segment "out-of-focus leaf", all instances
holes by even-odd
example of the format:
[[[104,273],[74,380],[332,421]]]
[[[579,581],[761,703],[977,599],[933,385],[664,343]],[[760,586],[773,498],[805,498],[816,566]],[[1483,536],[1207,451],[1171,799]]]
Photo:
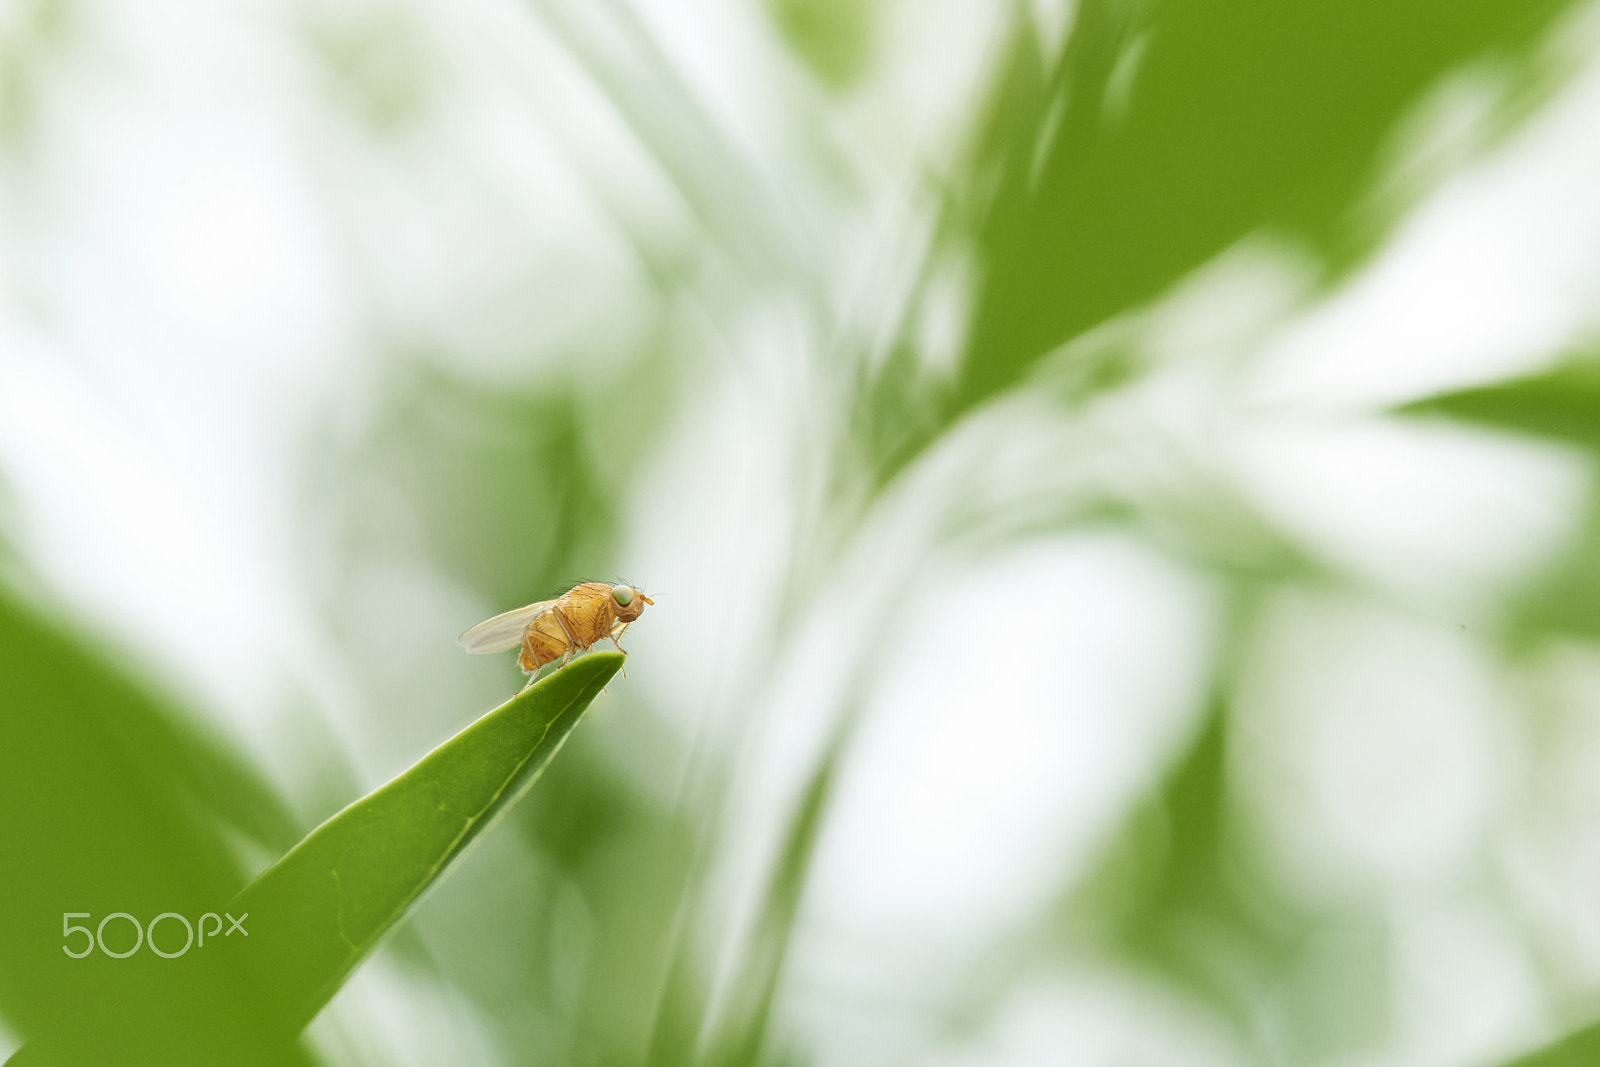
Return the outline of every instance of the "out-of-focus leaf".
[[[774,20],[785,38],[823,83],[834,89],[847,89],[863,74],[871,56],[873,22],[878,6],[868,0],[768,0]]]
[[[1267,1053],[1307,1063],[1346,1056],[1380,1043],[1389,1024],[1385,996],[1387,951],[1382,928],[1361,911],[1312,915],[1285,898],[1255,871],[1239,828],[1237,795],[1229,780],[1231,703],[1239,665],[1227,666],[1196,736],[1146,801],[1134,810],[1089,876],[1064,897],[1057,917],[1058,949],[1077,956],[1089,951],[1120,957],[1174,985],[1233,1024],[1241,1042],[1253,1043],[1264,1029],[1275,1037]],[[1249,646],[1247,626],[1236,622],[1225,641],[1234,648],[1224,659],[1238,660]]]
[[[1541,375],[1438,395],[1401,406],[1397,412],[1409,416],[1442,418],[1499,431],[1514,433],[1579,448],[1600,456],[1600,371],[1591,361],[1578,360]],[[1600,514],[1592,511],[1575,540],[1513,605],[1514,629],[1524,637],[1554,630],[1600,637]]]
[[[1076,895],[1075,911],[1116,918],[1112,938],[1118,950],[1152,965],[1242,1021],[1249,1014],[1260,989],[1240,987],[1251,978],[1239,965],[1248,958],[1260,980],[1288,949],[1284,917],[1251,898],[1227,827],[1226,716],[1223,707],[1214,705],[1188,753],[1172,769],[1150,805],[1137,812],[1113,844],[1101,866]],[[1211,950],[1226,946],[1225,958]]]
[[[610,577],[597,569],[612,558],[626,475],[644,455],[666,412],[658,397],[669,388],[658,361],[645,356],[627,379],[588,398],[574,382],[551,380],[532,389],[490,388],[464,380],[424,360],[396,352],[385,412],[368,438],[346,457],[340,478],[355,480],[355,492],[344,480],[328,483],[326,498],[331,512],[348,527],[343,536],[358,549],[420,553],[494,603],[526,602],[596,577]],[[383,501],[415,501],[419,505],[398,525],[389,510],[371,508],[367,493]],[[424,544],[396,544],[397,537],[418,536]]]
[[[1591,507],[1585,522],[1571,543],[1527,589],[1513,597],[1510,604],[1511,630],[1516,638],[1526,641],[1554,631],[1600,639],[1600,512]]]
[[[879,480],[901,467],[931,439],[929,432],[1022,380],[1043,356],[1109,318],[1141,305],[1247,234],[1266,229],[1294,236],[1336,272],[1354,262],[1381,234],[1355,226],[1355,215],[1400,119],[1446,72],[1485,56],[1520,62],[1571,0],[1425,0],[1397,5],[1384,0],[1149,0],[1085,0],[1058,66],[1040,78],[1038,56],[1054,49],[1027,25],[1010,45],[1001,92],[979,139],[962,210],[973,218],[978,285],[963,357],[955,379],[898,396],[875,390],[873,410],[857,423],[874,427]],[[937,418],[927,417],[930,389]]]
[[[394,131],[421,113],[434,82],[436,59],[428,51],[426,34],[403,9],[386,7],[349,12],[315,8],[309,10],[304,31],[309,52],[316,58],[336,100],[348,107],[372,130],[384,132]]]
[[[662,974],[671,966],[676,938],[683,932],[696,841],[691,813],[667,804],[622,774],[596,743],[598,732],[582,737],[550,772],[551,779],[519,814],[523,840],[553,864],[576,890],[592,919],[592,935],[582,976],[567,975],[567,981],[582,981],[576,1009],[560,1010],[561,990],[551,989],[551,1008],[569,1018],[576,1047],[589,1050],[599,1064],[688,1064],[651,1047],[654,1033],[699,1029],[706,999],[703,975],[687,973],[665,998]],[[635,706],[624,711],[630,735],[640,737],[640,747],[671,767],[676,740]],[[565,940],[570,919],[558,909],[547,909],[542,926],[548,944]]]
[[[1588,364],[1576,363],[1539,376],[1443,394],[1408,404],[1398,409],[1401,414],[1440,416],[1468,423],[1530,435],[1600,451],[1600,372]]]
[[[0,149],[10,150],[19,147],[33,130],[43,93],[41,84],[52,56],[69,38],[79,15],[72,0],[22,0],[12,5],[4,28],[0,30]]]
[[[250,969],[263,1007],[282,1030],[293,1034],[310,1021],[360,962],[464,852],[535,780],[590,704],[623,663],[623,655],[597,651],[548,676],[448,740],[395,779],[330,818],[236,897],[232,910],[250,913],[250,939],[225,945],[240,967]]]
[[[744,950],[734,996],[707,1060],[714,1067],[750,1067],[778,1061],[782,1051],[769,1048],[769,1027],[772,1010],[801,902],[806,879],[841,758],[859,716],[858,706],[840,719],[829,742],[813,770],[783,836],[782,847],[762,901],[757,921]]]
[[[707,236],[717,241],[751,273],[757,276],[794,257],[797,235],[792,216],[742,148],[666,52],[660,41],[629,4],[611,0],[538,0],[532,6],[574,59],[582,64],[667,180],[675,187]]]
[[[99,953],[76,959],[63,952],[64,939],[77,952],[84,934],[63,939],[64,913],[89,913],[71,924],[97,926],[104,917],[123,912],[142,924],[173,911],[192,923],[205,913],[219,911],[245,880],[228,841],[228,829],[265,845],[282,838],[291,823],[268,788],[252,775],[244,761],[140,691],[87,650],[0,597],[0,895],[0,1010],[8,1028],[31,1042],[29,1055],[60,1064],[182,1064],[208,1061],[209,1052],[227,1046],[234,1064],[303,1063],[300,1053],[268,1046],[227,962],[209,945],[169,960],[144,949],[122,960]],[[134,943],[130,920],[116,918],[103,933],[115,950]],[[179,921],[169,918],[157,929],[164,948],[176,951],[183,935]]]
[[[1501,1067],[1589,1067],[1600,1062],[1600,1024],[1591,1024],[1543,1048],[1505,1063]]]
[[[1487,51],[1511,52],[1538,40],[1566,4],[1556,0],[1429,0],[1399,5],[1377,0],[1309,0],[1288,5],[1265,0],[1169,0],[1144,5],[1092,0],[1083,6],[1062,65],[1031,127],[1006,140],[1002,184],[983,223],[984,278],[961,386],[964,407],[1015,381],[1040,355],[1102,320],[1159,293],[1179,277],[1252,230],[1271,225],[1308,237],[1336,257],[1344,240],[1351,204],[1362,191],[1398,117],[1446,71]]]

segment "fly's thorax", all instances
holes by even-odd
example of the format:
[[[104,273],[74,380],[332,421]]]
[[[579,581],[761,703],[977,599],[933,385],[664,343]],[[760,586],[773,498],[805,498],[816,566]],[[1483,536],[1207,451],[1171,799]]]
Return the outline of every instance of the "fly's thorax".
[[[615,617],[609,586],[604,583],[585,583],[574,588],[559,601],[557,608],[571,633],[576,648],[585,650],[610,633]]]

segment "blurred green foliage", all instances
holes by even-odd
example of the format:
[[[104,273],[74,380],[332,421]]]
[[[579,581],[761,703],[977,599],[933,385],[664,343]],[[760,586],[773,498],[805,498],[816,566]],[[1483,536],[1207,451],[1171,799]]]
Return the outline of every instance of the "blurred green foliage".
[[[1413,402],[1399,408],[1397,413],[1420,419],[1443,420],[1570,447],[1600,459],[1600,374],[1590,353],[1575,355],[1544,374],[1446,393]],[[1600,514],[1592,505],[1575,538],[1550,563],[1539,580],[1520,594],[1513,619],[1516,638],[1525,644],[1548,632],[1564,632],[1588,638],[1600,637]]]
[[[318,66],[329,75],[329,89],[336,100],[357,115],[363,124],[377,131],[392,132],[420,114],[428,98],[429,81],[436,76],[423,32],[414,19],[397,7],[369,7],[364,9],[313,11],[307,21],[306,40],[319,61]]]
[[[882,480],[904,465],[954,419],[1023,381],[1043,357],[1090,329],[1155,298],[1187,273],[1247,236],[1264,231],[1285,235],[1317,253],[1330,279],[1346,271],[1383,233],[1357,223],[1397,124],[1444,75],[1462,64],[1487,59],[1513,66],[1532,62],[1552,23],[1571,6],[1563,0],[1387,3],[1382,0],[1315,0],[1287,5],[1250,0],[1184,0],[1131,4],[1115,0],[1088,0],[1079,7],[1059,64],[1045,64],[1053,45],[1029,19],[1021,18],[995,80],[996,90],[956,196],[950,229],[976,258],[971,325],[954,378],[920,381],[914,345],[900,345],[868,393],[858,420]]]
[[[1507,1063],[1504,1067],[1583,1067],[1600,1059],[1600,1025],[1593,1025],[1577,1031],[1546,1047]]]
[[[876,3],[847,0],[769,0],[773,19],[792,49],[804,60],[822,83],[835,90],[849,89],[869,68],[874,41],[875,21],[878,12]]]
[[[34,130],[42,95],[42,84],[50,60],[71,37],[76,10],[70,0],[26,0],[17,4],[6,31],[0,31],[0,145],[13,150],[24,144],[28,134]]]
[[[354,553],[382,546],[385,551],[417,554],[495,603],[530,603],[603,573],[614,554],[628,476],[664,413],[648,399],[653,377],[645,366],[600,395],[579,391],[574,383],[543,382],[530,389],[497,388],[465,382],[430,362],[399,358],[381,420],[326,474],[329,517],[343,550]],[[383,527],[384,511],[370,505],[378,493],[429,504],[407,515],[417,527],[399,530]]]
[[[1579,358],[1566,363],[1543,375],[1453,392],[1413,402],[1399,409],[1401,414],[1424,416],[1432,415],[1600,451],[1600,370],[1591,359]]]

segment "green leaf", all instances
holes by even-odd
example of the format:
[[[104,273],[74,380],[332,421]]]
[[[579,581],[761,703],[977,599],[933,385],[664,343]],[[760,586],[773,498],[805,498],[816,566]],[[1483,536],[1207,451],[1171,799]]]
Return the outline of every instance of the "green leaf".
[[[981,226],[980,245],[986,268],[959,388],[967,406],[1013,383],[1046,351],[1152,296],[1248,233],[1267,228],[1306,239],[1334,268],[1349,264],[1365,243],[1351,225],[1354,206],[1372,180],[1399,118],[1448,71],[1487,53],[1506,60],[1534,47],[1569,4],[1555,0],[1426,0],[1400,5],[1378,0],[1325,0],[1287,5],[1266,0],[1164,0],[1134,7],[1115,0],[1095,0],[1082,6],[1060,68],[1029,124],[995,116],[1012,134],[991,136],[1000,149],[1000,192]]]
[[[238,931],[220,923],[221,936],[179,960],[165,960],[142,951],[120,961],[96,953],[66,966],[79,985],[101,971],[137,1010],[116,1005],[109,995],[83,1000],[59,997],[92,1040],[62,1025],[43,1034],[45,1049],[30,1044],[22,1061],[50,1064],[101,1063],[108,1048],[117,1049],[118,1062],[276,1064],[301,1062],[294,1045],[300,1032],[361,962],[479,837],[536,779],[588,706],[622,665],[624,656],[610,652],[587,655],[527,689],[452,737],[393,780],[331,817],[220,909],[221,894],[195,898],[182,910],[191,917],[215,909],[242,920]],[[28,917],[49,935],[44,958],[59,954],[59,911],[93,908],[95,916],[125,909],[145,920],[171,905],[177,891],[169,887],[163,897],[140,896],[132,908],[122,903],[127,896],[50,898],[50,914]],[[114,1029],[133,1023],[138,1025],[138,1054],[129,1051],[129,1034]],[[186,867],[173,861],[173,877],[182,878]]]
[[[607,652],[590,654],[555,672],[458,733],[392,781],[338,813],[304,839],[234,899],[233,914],[248,913],[248,938],[233,938],[227,947],[251,976],[276,1031],[297,1033],[327,1002],[353,970],[482,833],[527,789],[565,740],[584,711],[624,662],[622,654]]]
[[[90,914],[89,925],[120,911],[145,924],[168,911],[193,919],[220,908],[248,877],[232,847],[241,839],[272,849],[287,847],[300,833],[272,789],[242,756],[166,700],[136,684],[90,643],[48,624],[0,588],[0,1012],[7,1029],[29,1040],[33,1062],[137,1065],[206,1062],[200,1051],[225,1043],[236,1049],[225,1062],[270,1067],[306,1061],[289,1048],[258,1056],[250,1036],[255,1017],[217,955],[191,950],[180,959],[165,959],[145,950],[119,960],[98,953],[76,959],[62,952],[64,940],[76,950],[81,934],[63,939],[64,913]],[[133,939],[129,919],[116,919],[104,931],[109,943]],[[175,919],[161,928],[165,945],[183,936]],[[177,1007],[184,1013],[177,1032],[163,1022]]]
[[[881,486],[964,414],[1026,380],[1044,357],[1095,327],[1161,296],[1176,282],[1246,237],[1263,232],[1281,236],[1314,259],[1328,282],[1361,261],[1394,221],[1393,213],[1370,219],[1372,191],[1405,117],[1451,72],[1477,63],[1519,74],[1545,65],[1539,45],[1573,4],[1568,0],[1414,0],[1317,0],[1288,4],[1267,0],[1084,0],[1063,48],[1024,18],[1007,47],[995,93],[964,176],[958,174],[950,230],[968,236],[976,281],[964,349],[953,377],[920,374],[909,344],[873,380],[855,421],[866,439]]]
[[[746,1067],[781,1061],[781,1053],[769,1048],[772,1017],[807,878],[842,759],[861,715],[858,704],[841,717],[791,817],[744,956],[742,969],[715,1047],[706,1060],[716,1067]]]
[[[1543,1048],[1506,1063],[1502,1067],[1586,1067],[1600,1061],[1600,1024],[1593,1024],[1570,1034],[1564,1038]]]
[[[1398,409],[1401,414],[1442,416],[1446,418],[1529,435],[1600,451],[1600,372],[1585,362],[1576,362],[1543,375],[1448,393],[1418,401]]]
[[[877,5],[859,0],[768,0],[768,6],[775,24],[789,45],[825,87],[838,91],[847,90],[857,84],[868,69],[872,59],[874,24],[878,14]]]
[[[1432,396],[1397,408],[1397,415],[1442,419],[1576,447],[1591,455],[1600,455],[1600,370],[1591,353],[1580,353],[1564,364],[1544,374]],[[1552,631],[1600,637],[1600,513],[1591,505],[1582,527],[1538,579],[1511,601],[1511,618],[1517,641],[1535,640]]]

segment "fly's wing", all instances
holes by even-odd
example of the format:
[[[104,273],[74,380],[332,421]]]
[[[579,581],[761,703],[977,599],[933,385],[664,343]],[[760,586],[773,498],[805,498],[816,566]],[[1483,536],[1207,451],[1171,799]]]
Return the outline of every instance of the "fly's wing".
[[[490,653],[502,651],[518,646],[521,642],[527,628],[532,622],[555,606],[557,600],[547,600],[512,610],[491,618],[472,627],[460,635],[457,642],[469,653]]]

